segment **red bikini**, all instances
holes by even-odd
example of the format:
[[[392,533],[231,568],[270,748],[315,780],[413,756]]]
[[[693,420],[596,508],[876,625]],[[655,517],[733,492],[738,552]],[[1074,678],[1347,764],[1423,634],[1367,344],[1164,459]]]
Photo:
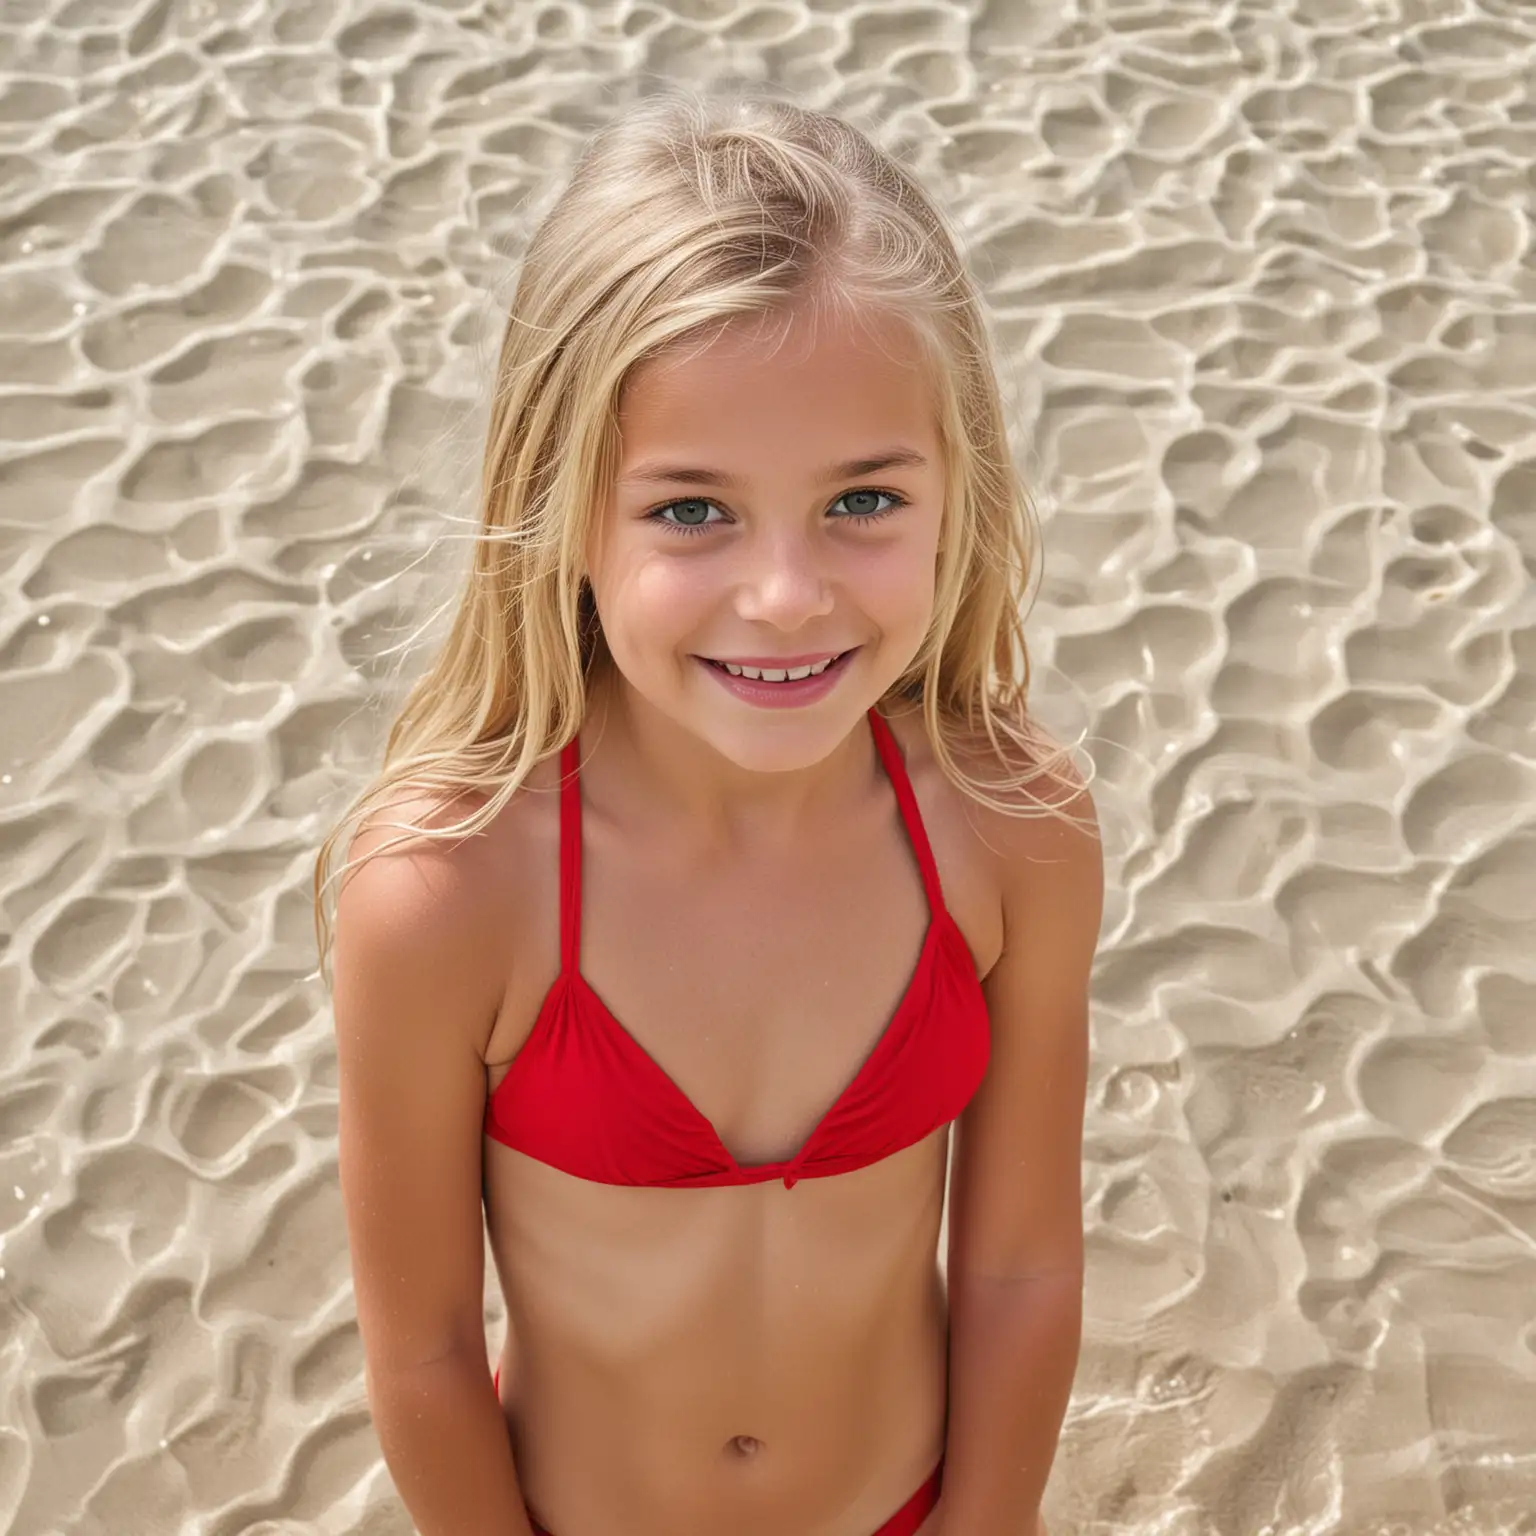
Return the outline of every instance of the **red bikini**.
[[[577,740],[568,743],[561,753],[561,967],[527,1039],[486,1107],[485,1135],[577,1178],[610,1185],[689,1188],[754,1184],[781,1178],[787,1190],[802,1178],[828,1177],[866,1167],[924,1139],[959,1116],[981,1083],[989,1061],[990,1033],[986,1003],[967,943],[944,903],[937,868],[899,748],[882,716],[870,710],[871,729],[920,869],[931,918],[910,984],[869,1055],[794,1156],[771,1163],[739,1164],[708,1120],[588,986],[580,973],[581,813]],[[939,1500],[943,1461],[874,1536],[913,1536]]]
[[[985,1075],[991,1039],[986,1004],[967,943],[943,901],[938,872],[899,749],[883,717],[871,709],[869,717],[877,749],[891,782],[922,876],[931,917],[908,988],[867,1059],[795,1155],[781,1162],[738,1164],[711,1124],[587,985],[579,970],[581,899],[581,812],[576,739],[561,751],[561,971],[544,1000],[532,1031],[487,1105],[483,1131],[503,1144],[576,1177],[609,1185],[687,1187],[755,1184],[780,1178],[788,1189],[800,1179],[841,1174],[873,1164],[925,1138],[960,1115]]]

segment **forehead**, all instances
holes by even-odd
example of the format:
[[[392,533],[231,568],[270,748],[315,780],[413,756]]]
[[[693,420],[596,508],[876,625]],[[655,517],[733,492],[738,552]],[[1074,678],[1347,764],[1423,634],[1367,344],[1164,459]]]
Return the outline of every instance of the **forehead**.
[[[714,461],[728,455],[738,462],[831,462],[847,447],[882,448],[898,441],[933,447],[937,431],[929,370],[914,328],[899,317],[879,312],[815,311],[805,306],[782,316],[749,316],[644,361],[631,370],[619,398],[619,426],[625,463],[656,449],[708,451]]]

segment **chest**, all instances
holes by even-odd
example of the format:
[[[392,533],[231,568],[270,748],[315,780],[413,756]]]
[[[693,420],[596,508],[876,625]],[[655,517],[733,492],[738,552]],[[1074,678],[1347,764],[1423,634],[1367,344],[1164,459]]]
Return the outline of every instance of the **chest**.
[[[742,1161],[768,1162],[793,1154],[873,1049],[901,1002],[925,946],[931,917],[919,868],[898,820],[872,815],[864,822],[797,850],[768,848],[747,856],[698,856],[589,823],[582,892],[582,974],[623,1027],[664,1070]]]

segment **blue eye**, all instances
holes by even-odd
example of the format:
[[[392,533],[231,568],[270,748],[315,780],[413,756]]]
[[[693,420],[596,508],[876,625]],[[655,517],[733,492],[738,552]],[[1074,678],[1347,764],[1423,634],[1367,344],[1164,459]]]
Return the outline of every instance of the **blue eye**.
[[[647,517],[678,533],[693,534],[729,520],[723,515],[711,517],[710,512],[720,513],[717,504],[702,498],[687,498],[664,504],[648,513]],[[906,499],[896,494],[871,488],[860,488],[842,494],[831,506],[847,502],[849,509],[834,520],[857,523],[874,522],[907,505]],[[880,507],[881,500],[888,504]]]
[[[851,509],[841,520],[849,521],[868,522],[887,516],[893,511],[906,505],[905,499],[892,493],[869,488],[863,488],[842,494],[837,501],[850,503]],[[883,507],[870,504],[883,500],[890,504]]]
[[[703,499],[690,498],[672,502],[656,509],[648,516],[678,531],[688,533],[700,531],[712,521],[718,521],[722,519],[709,520],[709,513],[715,504]],[[667,516],[668,512],[677,514],[675,521]]]

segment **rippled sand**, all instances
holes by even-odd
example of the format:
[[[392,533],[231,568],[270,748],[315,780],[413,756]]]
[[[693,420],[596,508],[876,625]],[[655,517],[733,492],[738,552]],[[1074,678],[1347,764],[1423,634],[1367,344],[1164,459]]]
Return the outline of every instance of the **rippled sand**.
[[[1082,1369],[1047,1505],[1059,1533],[1228,1535],[1536,1532],[1536,283],[1529,212],[1536,193],[1536,6],[1527,0],[874,3],[535,4],[533,0],[3,0],[0,37],[0,1526],[25,1536],[59,1533],[407,1533],[368,1423],[336,1180],[334,1057],[309,931],[308,870],[327,819],[375,746],[384,649],[419,611],[396,577],[463,504],[491,304],[548,183],[639,76],[765,77],[887,125],[954,208],[1000,319],[1019,434],[1048,516],[1049,567],[1032,629],[1058,723],[1094,738],[1112,863],[1086,1142],[1091,1267]]]

